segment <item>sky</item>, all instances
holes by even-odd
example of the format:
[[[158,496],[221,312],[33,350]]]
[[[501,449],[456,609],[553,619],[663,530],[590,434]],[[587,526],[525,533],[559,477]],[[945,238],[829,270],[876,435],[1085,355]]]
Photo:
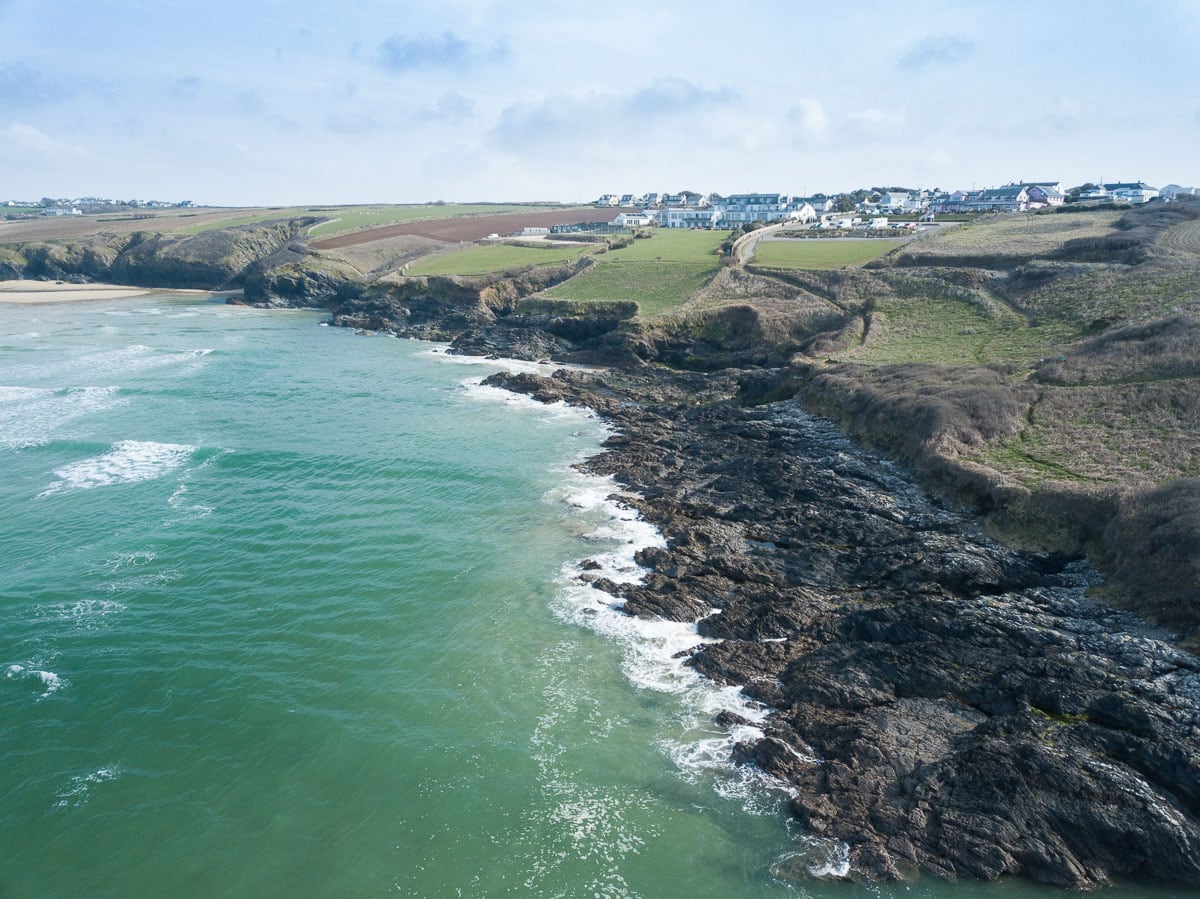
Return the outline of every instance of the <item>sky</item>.
[[[976,2],[759,0],[743,4],[702,0],[542,0],[535,2],[364,0],[345,4],[300,0],[0,0],[0,200],[91,195],[243,206],[446,201],[592,200],[602,194],[658,191],[832,193],[870,185],[962,189],[1021,181],[1145,180],[1154,186],[1200,184],[1200,0],[1016,0]]]

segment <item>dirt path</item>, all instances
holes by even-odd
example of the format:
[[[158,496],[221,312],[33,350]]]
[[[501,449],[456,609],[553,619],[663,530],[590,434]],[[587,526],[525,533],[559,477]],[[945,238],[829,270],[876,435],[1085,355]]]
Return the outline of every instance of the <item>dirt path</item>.
[[[1178,225],[1163,232],[1159,239],[1161,244],[1172,248],[1200,254],[1200,220]]]

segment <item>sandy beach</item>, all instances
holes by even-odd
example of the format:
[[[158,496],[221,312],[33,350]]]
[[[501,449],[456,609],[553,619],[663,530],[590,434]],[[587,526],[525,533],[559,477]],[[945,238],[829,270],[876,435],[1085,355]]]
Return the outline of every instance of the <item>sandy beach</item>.
[[[0,304],[38,304],[133,298],[151,294],[200,294],[206,292],[191,290],[167,290],[103,284],[75,284],[60,282],[25,280],[0,281]]]

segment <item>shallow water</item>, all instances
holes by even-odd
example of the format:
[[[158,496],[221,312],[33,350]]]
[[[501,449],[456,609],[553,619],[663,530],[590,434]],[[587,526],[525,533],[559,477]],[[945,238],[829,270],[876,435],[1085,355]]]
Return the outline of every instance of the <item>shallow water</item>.
[[[731,738],[710,723],[721,707],[759,715],[734,692],[707,686],[671,657],[699,640],[688,626],[637,623],[613,611],[610,598],[577,583],[578,561],[592,557],[614,579],[638,577],[633,551],[660,538],[609,497],[613,485],[575,473],[569,464],[597,450],[604,428],[583,411],[545,407],[477,384],[496,364],[467,364],[413,343],[318,326],[319,315],[228,307],[218,299],[162,299],[0,309],[0,548],[0,895],[692,896],[1047,896],[1028,884],[868,886],[778,879],[773,871],[838,866],[837,847],[814,844],[787,824],[784,792],[726,761]]]

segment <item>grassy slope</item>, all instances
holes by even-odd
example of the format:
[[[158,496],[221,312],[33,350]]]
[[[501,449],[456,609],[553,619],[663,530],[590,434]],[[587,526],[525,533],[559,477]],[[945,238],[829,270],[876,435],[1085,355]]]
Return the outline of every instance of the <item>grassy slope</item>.
[[[419,204],[415,205],[386,205],[378,206],[325,208],[319,213],[331,219],[315,226],[309,232],[313,238],[327,238],[362,229],[421,220],[449,218],[458,216],[499,214],[514,212],[532,212],[559,207],[547,205],[496,204]]]
[[[253,209],[216,220],[183,227],[172,233],[194,234],[262,221],[309,216],[326,219],[309,230],[310,235],[316,238],[326,238],[366,228],[420,220],[450,218],[456,216],[494,214],[556,208],[552,206],[501,204],[408,204],[392,205],[330,207],[326,206],[280,208],[267,210]]]
[[[678,307],[708,282],[719,268],[719,259],[715,251],[725,237],[725,232],[704,231],[660,230],[652,238],[635,240],[631,246],[599,255],[595,265],[579,275],[544,292],[545,297],[581,301],[633,300],[638,303],[641,316],[651,318]]]
[[[836,240],[824,239],[764,240],[758,243],[753,263],[758,266],[784,269],[823,270],[837,268],[847,265],[858,265],[872,260],[886,252],[904,244],[904,240],[865,238]]]
[[[407,268],[406,274],[414,276],[435,275],[471,275],[498,272],[535,265],[555,264],[576,260],[593,248],[586,244],[568,246],[549,244],[544,246],[528,245],[492,244],[471,247],[423,259]]]
[[[843,343],[807,371],[807,396],[854,431],[890,447],[990,507],[995,483],[1010,485],[995,525],[1010,535],[1048,547],[1088,548],[1121,582],[1123,597],[1190,629],[1200,620],[1200,552],[1188,548],[1200,545],[1200,479],[1200,421],[1200,248],[1176,239],[1200,223],[1176,224],[1187,210],[1154,207],[1132,211],[991,217],[907,246],[885,267],[848,275],[836,272],[805,276],[848,311],[870,321],[863,339]]]

